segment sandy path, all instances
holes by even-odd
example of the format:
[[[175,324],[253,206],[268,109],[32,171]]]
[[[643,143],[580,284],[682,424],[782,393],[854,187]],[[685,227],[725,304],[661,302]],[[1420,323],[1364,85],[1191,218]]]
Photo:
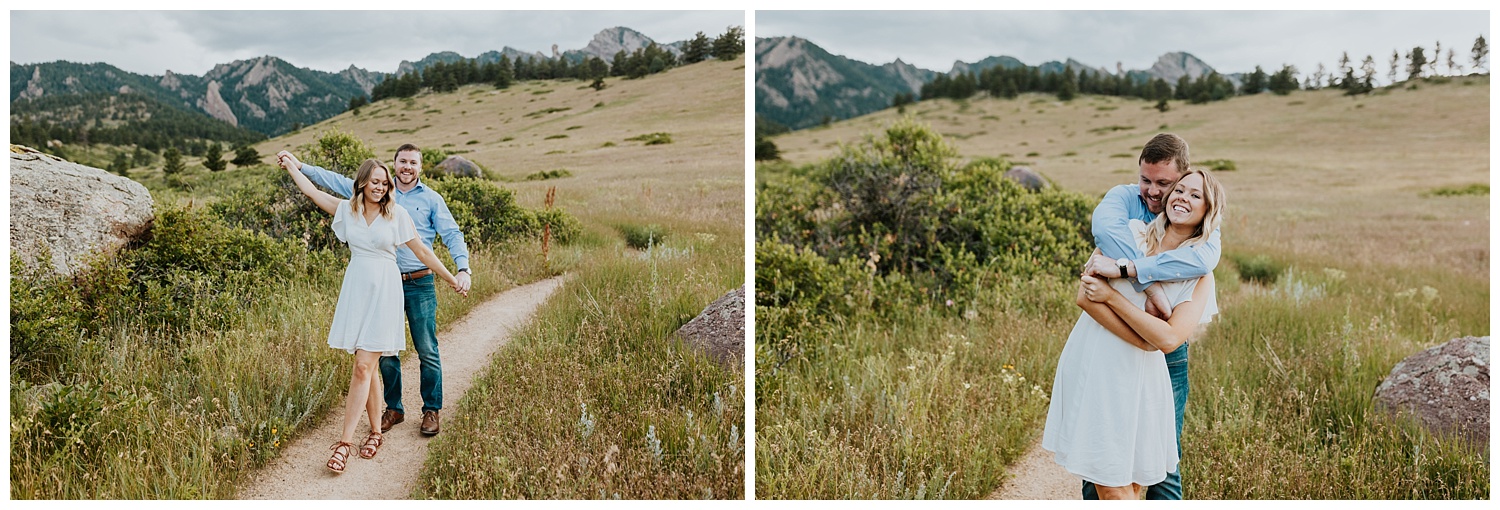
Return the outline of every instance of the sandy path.
[[[369,430],[362,419],[344,474],[335,474],[324,466],[331,453],[329,448],[339,437],[343,418],[342,403],[317,421],[315,426],[252,477],[251,481],[238,492],[241,499],[406,499],[412,491],[427,455],[427,437],[419,434],[421,404],[417,356],[408,349],[402,357],[403,402],[408,412],[405,421],[385,433],[385,442],[374,459],[358,458],[357,448]],[[506,291],[473,308],[470,313],[440,333],[445,408],[442,412],[442,424],[450,423],[458,401],[472,385],[472,379],[488,364],[489,356],[509,340],[513,331],[525,324],[536,309],[563,284],[566,277],[555,277]]]
[[[988,499],[1017,500],[1081,500],[1081,479],[1065,470],[1053,460],[1053,453],[1042,448],[1039,437],[1027,452],[1012,468],[1011,476],[1000,488],[990,495]]]

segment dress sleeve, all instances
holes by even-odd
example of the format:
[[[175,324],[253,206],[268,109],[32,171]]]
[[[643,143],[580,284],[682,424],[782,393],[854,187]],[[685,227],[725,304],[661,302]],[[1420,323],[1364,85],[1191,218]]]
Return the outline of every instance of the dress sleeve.
[[[404,208],[398,204],[394,204],[394,212],[397,217],[395,222],[396,230],[396,244],[401,246],[417,236],[413,220]]]
[[[1210,323],[1212,319],[1219,311],[1217,306],[1216,291],[1216,284],[1210,288],[1210,293],[1199,323],[1204,324]]]
[[[338,203],[331,226],[335,234],[339,241],[347,243],[346,231],[348,226],[349,208],[349,200],[343,200]]]

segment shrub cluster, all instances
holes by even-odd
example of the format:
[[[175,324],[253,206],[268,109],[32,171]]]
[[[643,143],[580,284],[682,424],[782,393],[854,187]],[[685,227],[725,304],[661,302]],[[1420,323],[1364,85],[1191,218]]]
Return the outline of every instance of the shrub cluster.
[[[23,377],[47,377],[89,345],[83,340],[109,324],[128,322],[151,327],[145,338],[170,345],[181,332],[198,329],[227,329],[236,326],[244,308],[262,297],[255,290],[268,281],[276,281],[307,272],[310,252],[291,241],[273,239],[261,233],[231,226],[201,208],[160,210],[149,235],[116,255],[97,258],[89,269],[67,278],[45,273],[45,263],[29,268],[13,257],[12,266],[20,277],[11,279],[11,366]]]
[[[789,169],[759,185],[756,230],[760,243],[782,243],[811,250],[832,262],[851,258],[879,275],[904,274],[928,295],[961,296],[986,278],[1069,273],[1091,250],[1089,223],[1092,201],[1081,195],[1053,189],[1032,193],[1002,175],[1010,166],[1001,160],[986,159],[958,167],[953,149],[934,131],[905,119],[863,144],[844,148],[840,155],[809,167]]]
[[[1229,255],[1238,270],[1241,280],[1247,282],[1256,282],[1266,285],[1274,285],[1285,269],[1286,265],[1273,259],[1265,254],[1252,256],[1239,254]]]
[[[1053,187],[1032,193],[1002,175],[1011,166],[1002,159],[984,159],[959,166],[955,152],[936,132],[907,119],[826,161],[803,167],[769,163],[760,167],[765,175],[757,188],[756,299],[759,336],[778,363],[820,348],[801,343],[809,328],[823,327],[853,313],[897,314],[917,308],[955,314],[971,310],[972,301],[988,288],[1037,279],[1046,280],[1070,276],[1093,249],[1088,224],[1094,200]]]
[[[633,248],[643,250],[653,245],[660,245],[668,232],[658,224],[643,225],[623,224],[617,226],[617,230],[621,233],[625,240],[627,245]]]
[[[554,179],[559,178],[571,177],[573,174],[569,171],[565,169],[556,169],[552,170],[548,170],[535,172],[527,175],[524,179],[529,181]]]

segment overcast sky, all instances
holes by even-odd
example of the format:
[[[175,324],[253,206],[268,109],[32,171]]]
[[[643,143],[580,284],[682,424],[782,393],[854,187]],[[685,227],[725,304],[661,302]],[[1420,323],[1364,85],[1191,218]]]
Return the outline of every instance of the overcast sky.
[[[394,72],[401,60],[416,61],[436,51],[454,51],[470,59],[483,52],[507,47],[550,54],[553,43],[562,51],[584,48],[599,31],[619,25],[633,29],[661,43],[690,39],[698,30],[713,38],[731,25],[745,26],[743,10],[727,11],[422,11],[10,11],[10,62],[25,64],[65,60],[84,63],[105,62],[130,72],[159,76],[167,70],[200,76],[218,64],[265,55],[277,56],[297,66],[331,72],[343,70],[351,64],[371,71]]]
[[[1164,53],[1181,50],[1191,53],[1222,73],[1249,72],[1258,64],[1269,73],[1286,64],[1294,65],[1305,76],[1322,63],[1332,70],[1345,50],[1356,68],[1366,55],[1374,56],[1379,78],[1385,76],[1393,49],[1404,54],[1419,45],[1430,58],[1434,42],[1441,41],[1445,56],[1449,48],[1456,49],[1456,60],[1468,67],[1468,55],[1476,37],[1482,34],[1490,45],[1489,12],[1479,11],[1351,12],[1345,11],[1006,11],[995,12],[955,11],[759,11],[755,15],[755,36],[760,37],[797,35],[832,53],[879,66],[899,59],[933,71],[948,72],[956,59],[972,63],[988,56],[1009,55],[1031,65],[1070,57],[1089,65],[1113,70],[1117,61],[1127,70],[1148,68]]]

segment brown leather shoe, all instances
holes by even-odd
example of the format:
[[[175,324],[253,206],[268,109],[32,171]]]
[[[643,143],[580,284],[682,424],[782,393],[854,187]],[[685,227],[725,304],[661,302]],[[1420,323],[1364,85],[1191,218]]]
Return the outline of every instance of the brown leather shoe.
[[[382,414],[380,426],[382,433],[388,432],[392,427],[404,421],[404,414],[403,412],[390,409],[386,409]]]
[[[424,435],[431,436],[439,434],[439,411],[424,411],[420,431]]]

